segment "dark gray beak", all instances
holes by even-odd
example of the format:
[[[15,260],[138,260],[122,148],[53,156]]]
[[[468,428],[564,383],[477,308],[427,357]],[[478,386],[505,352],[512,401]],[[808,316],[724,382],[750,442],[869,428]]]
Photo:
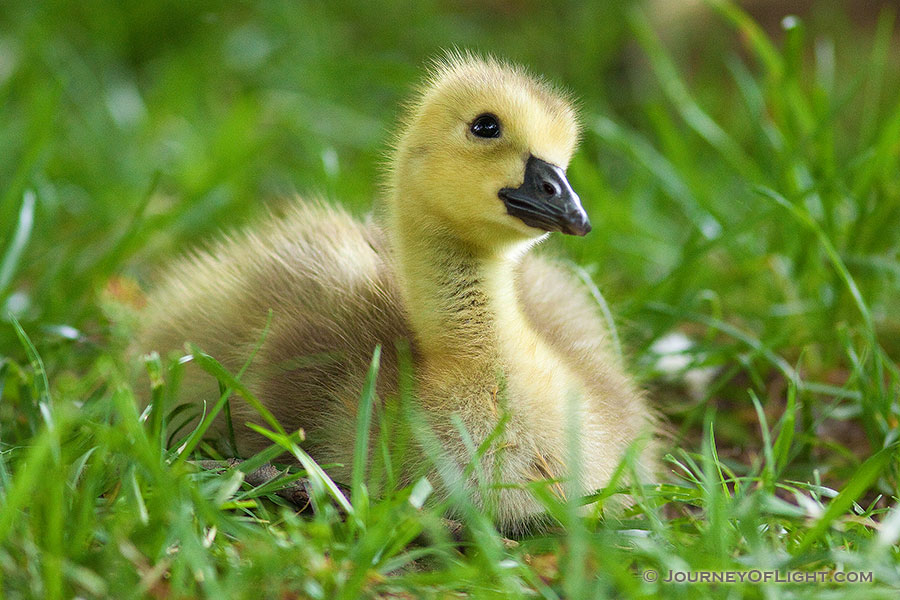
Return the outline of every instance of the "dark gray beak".
[[[582,236],[591,231],[591,225],[578,196],[571,188],[562,169],[552,164],[531,155],[526,164],[524,182],[517,188],[502,188],[498,194],[503,201],[509,214],[522,220],[526,225],[548,231],[560,231],[566,234]]]

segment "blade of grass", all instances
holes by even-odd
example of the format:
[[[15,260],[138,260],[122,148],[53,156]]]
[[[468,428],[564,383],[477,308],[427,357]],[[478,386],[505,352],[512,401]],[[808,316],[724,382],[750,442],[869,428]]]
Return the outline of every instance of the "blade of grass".
[[[784,470],[788,463],[791,446],[793,439],[796,420],[796,410],[797,386],[794,381],[788,381],[787,402],[784,414],[781,421],[779,432],[774,444],[773,453],[775,462],[776,476]]]
[[[830,261],[850,293],[863,319],[866,331],[874,345],[876,340],[873,338],[875,327],[870,311],[863,298],[856,283],[846,267],[838,252],[824,231],[805,209],[788,201],[784,196],[769,188],[761,186],[755,188],[756,193],[774,202],[778,205],[786,209],[793,218],[814,233],[825,251]]]
[[[721,230],[720,221],[704,207],[699,206],[698,200],[672,163],[656,149],[648,140],[636,133],[625,128],[607,117],[597,116],[590,131],[608,144],[620,149],[654,175],[663,191],[678,204],[686,218],[706,237],[715,237],[709,234]]]
[[[15,477],[8,488],[3,508],[0,512],[0,541],[5,541],[15,525],[22,522],[22,513],[35,495],[35,491],[42,482],[47,473],[52,471],[47,465],[51,462],[53,454],[58,442],[57,431],[46,428],[34,440],[23,459],[28,468],[17,470]]]
[[[847,512],[862,495],[883,474],[890,463],[897,460],[898,452],[900,452],[900,442],[882,449],[870,457],[857,469],[852,477],[829,504],[824,513],[813,526],[808,529],[792,552],[794,556],[802,555],[817,541],[821,539],[833,522]]]
[[[226,384],[229,389],[243,397],[275,431],[282,435],[287,434],[275,417],[245,385],[223,367],[220,363],[193,344],[189,344],[188,347],[194,361],[205,371]]]
[[[272,445],[238,464],[236,468],[246,473],[250,473],[265,464],[286,453],[286,451],[281,444],[273,443]],[[299,444],[305,439],[305,435],[302,429],[288,434],[287,438],[290,443]]]
[[[762,439],[762,444],[765,462],[762,471],[762,478],[766,489],[771,492],[774,491],[776,463],[775,461],[772,443],[771,436],[763,408],[755,392],[751,389],[748,391],[758,418]]]
[[[651,66],[665,94],[686,123],[703,139],[716,149],[733,168],[747,178],[757,181],[765,176],[740,147],[697,103],[691,95],[670,58],[650,26],[645,15],[637,7],[628,14],[628,22],[639,43],[649,58]]]
[[[150,382],[150,438],[158,441],[161,453],[165,450],[166,437],[165,432],[165,385],[162,375],[162,364],[158,353],[154,351],[143,359]]]
[[[10,313],[9,318],[12,323],[18,337],[27,354],[34,373],[34,386],[38,393],[38,406],[41,414],[48,428],[53,429],[53,419],[50,410],[51,403],[50,386],[43,360],[29,337],[24,330],[15,316]]]
[[[377,345],[373,353],[358,406],[357,412],[356,435],[351,479],[352,483],[351,494],[351,499],[353,506],[359,508],[368,503],[368,495],[364,481],[369,450],[369,443],[372,413],[375,395],[375,387],[380,365],[381,351],[381,346]]]
[[[27,190],[23,196],[14,233],[0,263],[0,298],[3,297],[14,276],[23,252],[29,241],[34,223],[34,215],[36,196],[32,190]]]
[[[757,56],[775,81],[780,80],[784,72],[784,62],[779,51],[759,24],[737,5],[729,0],[704,0],[707,4],[711,6],[736,26],[749,41]]]
[[[878,18],[871,57],[868,62],[863,106],[861,110],[861,121],[859,145],[859,151],[864,152],[867,146],[871,144],[877,129],[879,116],[878,106],[880,102],[885,69],[893,35],[895,16],[895,8],[884,5]]]
[[[313,491],[314,498],[320,499],[328,495],[332,497],[339,506],[343,510],[350,516],[355,518],[354,508],[340,489],[318,464],[299,446],[288,436],[284,434],[267,430],[253,423],[247,423],[248,427],[271,440],[292,454],[301,464],[306,471]]]

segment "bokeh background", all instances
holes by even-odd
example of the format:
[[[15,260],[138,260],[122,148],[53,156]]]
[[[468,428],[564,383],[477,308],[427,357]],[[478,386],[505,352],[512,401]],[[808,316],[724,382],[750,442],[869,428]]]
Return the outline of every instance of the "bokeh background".
[[[815,0],[548,2],[544,0],[294,1],[0,1],[0,506],[0,586],[41,597],[142,594],[195,596],[201,590],[287,597],[285,588],[324,598],[342,588],[349,598],[382,585],[355,557],[402,518],[412,533],[372,569],[407,589],[492,590],[509,582],[554,597],[689,595],[635,576],[645,568],[736,569],[758,564],[783,568],[876,570],[887,599],[898,587],[897,456],[888,454],[900,431],[900,50],[896,1]],[[642,499],[631,522],[594,521],[590,530],[572,516],[565,532],[521,546],[508,545],[491,529],[477,529],[495,550],[458,553],[452,543],[424,550],[444,559],[441,574],[394,578],[404,547],[431,518],[426,511],[410,518],[404,498],[373,504],[372,522],[360,533],[335,510],[301,521],[257,505],[249,528],[225,481],[166,467],[172,456],[140,432],[124,350],[143,296],[161,267],[183,252],[303,196],[324,196],[363,215],[377,196],[388,134],[428,62],[449,47],[496,54],[544,75],[579,98],[585,134],[568,173],[595,225],[587,239],[553,239],[543,249],[576,269],[613,316],[629,363],[668,425],[669,485]]]

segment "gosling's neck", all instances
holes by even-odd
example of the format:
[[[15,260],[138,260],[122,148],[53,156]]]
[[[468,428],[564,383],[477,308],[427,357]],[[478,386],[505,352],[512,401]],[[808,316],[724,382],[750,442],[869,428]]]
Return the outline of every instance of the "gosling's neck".
[[[496,362],[499,358],[504,336],[516,336],[530,329],[519,307],[515,286],[515,273],[520,259],[530,245],[526,243],[491,253],[466,245],[425,215],[407,213],[392,215],[390,233],[397,260],[401,286],[407,305],[412,328],[419,347],[426,359],[457,364]]]

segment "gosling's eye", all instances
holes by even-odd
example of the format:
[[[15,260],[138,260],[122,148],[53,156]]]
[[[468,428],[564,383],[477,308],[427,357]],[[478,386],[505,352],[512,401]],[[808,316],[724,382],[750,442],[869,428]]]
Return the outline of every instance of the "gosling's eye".
[[[501,133],[499,121],[493,114],[482,114],[475,118],[470,126],[470,130],[475,137],[486,138],[495,138],[500,137]]]

